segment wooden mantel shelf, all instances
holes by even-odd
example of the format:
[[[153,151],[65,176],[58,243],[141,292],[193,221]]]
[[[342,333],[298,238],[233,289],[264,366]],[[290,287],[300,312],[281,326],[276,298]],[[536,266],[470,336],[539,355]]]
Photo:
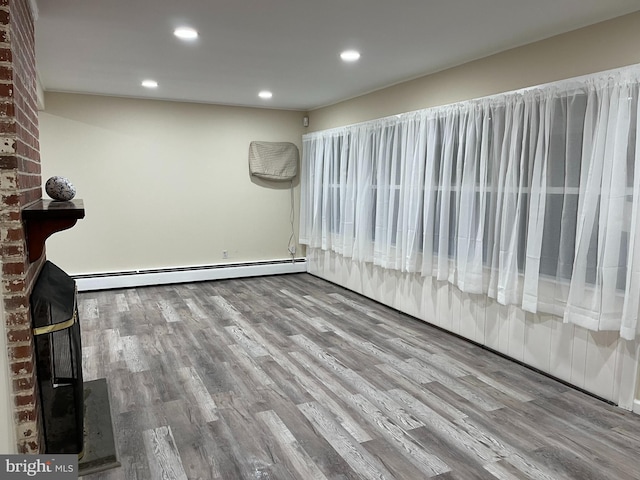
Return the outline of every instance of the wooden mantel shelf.
[[[46,239],[54,233],[68,229],[75,225],[78,219],[84,218],[85,214],[84,205],[82,200],[76,199],[69,201],[62,201],[44,200],[42,199],[27,207],[22,210],[22,219],[25,225],[28,254],[29,260],[32,262],[40,258],[44,249]]]

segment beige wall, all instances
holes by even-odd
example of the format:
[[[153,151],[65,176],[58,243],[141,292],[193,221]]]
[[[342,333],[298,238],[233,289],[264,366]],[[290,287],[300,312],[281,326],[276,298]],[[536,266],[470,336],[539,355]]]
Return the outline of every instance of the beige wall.
[[[52,175],[61,175],[69,178],[77,188],[77,197],[85,201],[86,217],[69,230],[55,234],[47,240],[47,258],[71,274],[81,274],[155,268],[205,265],[234,262],[288,258],[290,203],[289,184],[253,182],[248,171],[248,147],[251,140],[294,142],[300,148],[303,112],[297,112],[55,93],[46,93],[44,110],[39,116],[43,182]],[[222,251],[227,249],[229,258],[223,260]]]
[[[309,132],[346,125],[387,116],[489,95],[633,64],[640,63],[640,12],[635,13],[501,53],[434,74],[403,83],[327,107],[314,110],[309,113],[310,121]]]

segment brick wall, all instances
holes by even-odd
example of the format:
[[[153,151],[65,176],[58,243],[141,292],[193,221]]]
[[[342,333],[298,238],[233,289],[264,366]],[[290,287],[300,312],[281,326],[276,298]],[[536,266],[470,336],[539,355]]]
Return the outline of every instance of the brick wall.
[[[38,453],[42,445],[38,399],[34,367],[34,355],[29,308],[29,296],[35,279],[44,261],[44,254],[36,263],[29,263],[26,255],[25,236],[20,212],[21,208],[39,199],[41,194],[40,158],[39,153],[34,38],[34,20],[29,0],[0,0],[0,255],[3,271],[1,290],[1,298],[4,303],[9,359],[15,404],[15,416],[19,451],[23,453]]]

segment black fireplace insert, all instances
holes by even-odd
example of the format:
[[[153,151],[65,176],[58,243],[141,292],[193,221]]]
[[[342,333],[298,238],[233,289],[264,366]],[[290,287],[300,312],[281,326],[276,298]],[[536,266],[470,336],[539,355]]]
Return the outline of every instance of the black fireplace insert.
[[[30,299],[36,356],[36,365],[41,403],[45,445],[45,453],[54,453],[65,454],[76,453],[82,456],[83,448],[83,431],[84,401],[82,369],[82,353],[75,281],[61,269],[49,261],[46,261],[36,282]]]

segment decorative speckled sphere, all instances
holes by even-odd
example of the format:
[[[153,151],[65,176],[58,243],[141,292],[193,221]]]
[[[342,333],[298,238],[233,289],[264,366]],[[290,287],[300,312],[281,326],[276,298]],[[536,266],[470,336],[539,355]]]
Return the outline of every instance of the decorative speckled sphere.
[[[72,183],[67,178],[59,176],[53,176],[46,181],[45,188],[46,193],[54,200],[61,201],[68,201],[74,198],[76,190]]]

